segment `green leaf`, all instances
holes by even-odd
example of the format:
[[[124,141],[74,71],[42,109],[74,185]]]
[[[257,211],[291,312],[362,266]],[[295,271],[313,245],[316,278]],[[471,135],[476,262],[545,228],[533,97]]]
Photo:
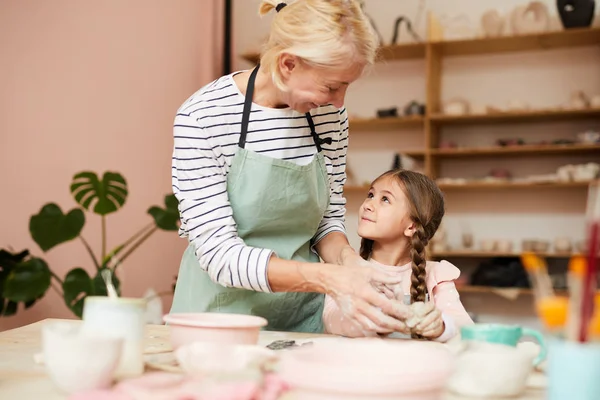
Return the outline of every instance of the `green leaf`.
[[[11,301],[7,301],[7,302],[4,308],[3,316],[12,316],[16,314],[18,306],[18,303]]]
[[[124,205],[128,194],[127,183],[121,174],[113,172],[105,172],[101,181],[95,173],[86,171],[76,174],[73,179],[70,189],[73,196],[77,203],[89,210],[93,202],[94,204],[93,212],[100,215],[105,215],[115,212]]]
[[[85,223],[85,217],[82,209],[74,209],[65,215],[62,211],[59,206],[53,203],[44,205],[37,215],[33,215],[30,219],[29,228],[31,235],[34,240],[40,247],[43,251],[47,251],[57,245],[71,240],[79,236]]]
[[[107,268],[101,268],[97,273],[92,282],[93,288],[93,294],[96,296],[106,296],[108,295],[105,282],[100,273]],[[117,292],[120,296],[120,282],[117,276],[113,272],[112,277],[113,286],[114,285]]]
[[[27,303],[35,300],[44,295],[50,286],[51,274],[49,267],[44,260],[37,258],[31,258],[26,261],[20,262],[12,269],[4,282],[2,296],[7,299],[14,302],[23,302]]]
[[[4,297],[4,291],[5,283],[13,270],[17,269],[18,265],[29,257],[29,251],[25,250],[19,253],[14,254],[4,249],[0,249],[0,316],[13,316],[17,311],[18,307],[18,303],[9,300]],[[26,308],[31,307],[36,300],[33,300],[26,303]],[[43,293],[41,297],[43,297]]]
[[[178,201],[173,193],[170,195],[165,196],[165,208],[163,209],[157,206],[154,206],[148,209],[148,213],[153,217],[158,228],[168,231],[178,231],[178,223],[180,219],[178,208]]]
[[[85,296],[93,294],[93,282],[85,269],[81,268],[76,268],[68,272],[65,278],[62,285],[64,296],[64,300],[67,306],[74,314],[80,318],[82,317]]]

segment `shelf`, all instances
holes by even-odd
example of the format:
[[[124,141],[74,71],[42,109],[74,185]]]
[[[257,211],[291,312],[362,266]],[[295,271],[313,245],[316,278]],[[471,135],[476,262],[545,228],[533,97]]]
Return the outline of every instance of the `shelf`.
[[[569,188],[578,188],[585,189],[592,183],[588,181],[583,182],[558,182],[540,183],[518,182],[471,182],[462,184],[442,183],[438,183],[439,188],[444,191],[457,190],[468,190],[489,189],[493,190],[530,189],[546,189]]]
[[[446,41],[432,43],[434,49],[439,49],[442,55],[447,56],[479,55],[511,52],[530,51],[535,51],[586,46],[600,45],[600,28],[582,28],[578,29],[561,30],[535,34],[509,36],[505,36],[494,38],[477,38],[464,40]]]
[[[500,123],[523,122],[542,122],[559,120],[600,118],[600,108],[578,109],[559,109],[513,112],[503,112],[484,114],[476,114],[456,115],[434,114],[430,116],[431,123],[448,125],[457,124],[479,124]]]
[[[491,147],[469,148],[461,148],[431,149],[431,155],[439,157],[488,156],[492,155],[505,156],[527,154],[568,154],[577,153],[596,152],[600,151],[600,145],[569,144],[561,145],[518,145],[502,147],[498,146]]]
[[[436,259],[443,258],[507,258],[520,257],[521,253],[504,253],[494,252],[472,251],[465,250],[461,251],[453,251],[433,253],[431,257]],[[562,253],[545,252],[541,253],[537,253],[540,257],[545,258],[567,258],[571,257],[572,253]]]
[[[426,43],[409,43],[407,44],[402,44],[383,46],[379,48],[379,54],[378,61],[406,60],[411,59],[424,59],[426,52]]]
[[[426,52],[426,45],[425,41],[420,43],[412,43],[391,45],[383,46],[378,49],[379,55],[378,53],[377,62],[385,61],[419,59],[424,59]],[[247,52],[240,55],[241,58],[249,62],[254,64],[258,63],[260,56],[259,52]]]
[[[374,130],[398,128],[417,127],[422,127],[424,123],[424,118],[420,116],[411,116],[409,117],[397,117],[375,118],[354,118],[350,119],[349,126],[351,130],[357,129],[362,130],[370,129]]]

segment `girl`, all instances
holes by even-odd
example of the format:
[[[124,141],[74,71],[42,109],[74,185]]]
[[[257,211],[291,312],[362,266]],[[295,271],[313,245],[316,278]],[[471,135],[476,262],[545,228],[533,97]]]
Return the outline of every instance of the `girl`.
[[[460,326],[473,323],[460,301],[454,282],[460,275],[458,268],[446,261],[436,262],[426,261],[425,247],[438,229],[444,214],[444,200],[442,192],[430,178],[422,174],[406,170],[393,170],[385,173],[374,181],[359,211],[358,235],[362,237],[360,256],[375,265],[377,269],[397,274],[403,280],[396,286],[380,286],[380,291],[390,298],[411,306],[406,308],[405,328],[395,332],[445,342],[456,335]],[[350,337],[376,336],[375,332],[363,330],[356,322],[343,316],[353,308],[351,302],[345,303],[339,298],[335,300],[327,295],[323,317],[326,332]]]

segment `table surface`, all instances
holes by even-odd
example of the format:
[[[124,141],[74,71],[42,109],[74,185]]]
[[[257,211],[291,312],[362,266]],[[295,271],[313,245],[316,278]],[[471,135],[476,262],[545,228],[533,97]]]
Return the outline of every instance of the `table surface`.
[[[41,339],[41,328],[44,323],[53,320],[48,319],[25,326],[11,330],[0,332],[0,399],[40,400],[63,400],[68,397],[57,390],[48,376],[43,365],[35,362],[34,355],[42,352]],[[169,341],[169,327],[162,325],[148,325],[146,329],[145,350],[146,354],[153,354],[168,353],[171,348]],[[276,340],[291,340],[302,341],[328,336],[322,335],[288,332],[275,332],[263,331],[260,336],[259,344],[266,345]],[[525,394],[517,399],[524,400],[541,400],[545,398],[544,390],[530,388]],[[442,400],[460,400],[464,397],[449,394],[445,394]],[[289,400],[293,400],[293,396],[284,396]]]

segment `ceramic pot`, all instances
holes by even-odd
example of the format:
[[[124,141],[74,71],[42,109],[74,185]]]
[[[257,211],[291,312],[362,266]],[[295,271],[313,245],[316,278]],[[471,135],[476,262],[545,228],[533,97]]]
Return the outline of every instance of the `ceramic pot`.
[[[146,304],[145,299],[127,298],[120,297],[115,299],[104,296],[87,296],[84,303],[82,331],[86,333],[101,333],[105,335],[123,339],[123,351],[115,374],[117,378],[131,377],[140,375],[144,372],[143,349]]]
[[[593,21],[595,8],[595,0],[557,0],[557,7],[561,22],[565,29],[576,28],[589,27]]]
[[[60,390],[67,393],[76,393],[91,390],[110,388],[121,355],[123,339],[104,335],[99,332],[85,333],[76,322],[60,322],[50,322],[43,325],[42,334],[43,357],[46,369],[51,379]]]

